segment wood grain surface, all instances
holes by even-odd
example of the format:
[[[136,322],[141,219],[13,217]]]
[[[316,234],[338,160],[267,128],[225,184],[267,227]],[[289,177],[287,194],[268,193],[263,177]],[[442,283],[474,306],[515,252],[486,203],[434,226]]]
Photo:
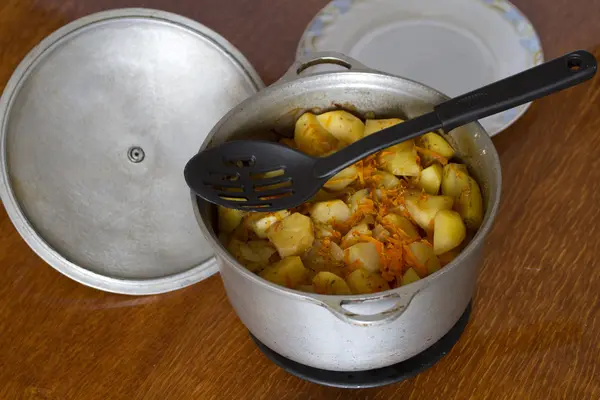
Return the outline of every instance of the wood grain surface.
[[[520,121],[494,139],[501,157],[504,177],[503,204],[487,244],[487,257],[480,277],[471,320],[461,340],[443,360],[429,370],[405,382],[378,389],[344,390],[315,385],[291,376],[271,363],[256,348],[228,303],[218,275],[186,289],[163,295],[137,298],[103,293],[68,280],[39,259],[22,240],[0,207],[0,399],[464,399],[600,399],[600,210],[600,79],[536,102]],[[220,32],[249,58],[267,84],[277,79],[292,62],[300,34],[313,15],[325,4],[326,0],[147,0],[1,0],[0,5],[0,88],[4,86],[16,66],[29,50],[52,31],[81,16],[109,8],[140,6],[162,9],[188,16]],[[538,28],[547,59],[578,48],[590,50],[600,59],[600,0],[513,0]]]

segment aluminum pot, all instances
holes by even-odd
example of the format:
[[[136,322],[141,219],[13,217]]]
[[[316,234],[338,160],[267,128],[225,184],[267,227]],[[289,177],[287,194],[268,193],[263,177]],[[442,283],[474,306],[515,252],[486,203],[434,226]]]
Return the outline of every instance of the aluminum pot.
[[[486,209],[483,224],[471,242],[455,260],[437,272],[410,285],[370,295],[331,296],[299,292],[270,283],[249,271],[232,257],[218,240],[215,230],[214,206],[193,197],[193,204],[201,229],[214,248],[227,295],[238,316],[251,333],[268,347],[283,356],[308,366],[335,371],[359,371],[388,366],[410,358],[426,349],[446,334],[464,312],[474,293],[485,237],[491,227],[499,205],[501,186],[500,161],[491,140],[479,123],[472,123],[449,133],[448,139],[481,185]],[[223,117],[208,135],[201,149],[236,138],[279,135],[291,135],[296,118],[307,110],[320,112],[340,107],[348,108],[356,113],[377,118],[400,116],[411,118],[432,110],[434,105],[448,99],[444,95],[419,83],[373,70],[343,55],[334,53],[317,53],[306,59],[297,61],[279,81],[240,104]],[[343,66],[347,71],[324,72],[308,75],[301,74],[306,68],[327,63]]]

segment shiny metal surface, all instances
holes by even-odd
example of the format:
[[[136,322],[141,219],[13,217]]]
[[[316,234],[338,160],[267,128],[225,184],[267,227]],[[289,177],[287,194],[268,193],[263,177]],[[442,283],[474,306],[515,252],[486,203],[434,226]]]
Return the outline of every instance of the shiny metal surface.
[[[1,175],[0,194],[11,220],[32,249],[57,270],[82,283],[107,291],[132,294],[146,294],[170,291],[192,284],[216,272],[212,246],[203,238],[189,206],[189,192],[182,173],[184,165],[204,140],[205,135],[226,112],[263,86],[259,77],[242,55],[219,35],[194,21],[165,12],[141,9],[122,9],[90,15],[66,26],[51,35],[30,52],[15,71],[5,90],[0,103],[1,145]]]
[[[427,348],[441,338],[456,322],[467,306],[474,292],[478,270],[481,264],[484,239],[491,227],[499,205],[501,186],[500,161],[490,138],[478,123],[472,123],[450,132],[450,139],[461,158],[468,164],[482,187],[486,209],[483,225],[467,248],[450,264],[426,278],[407,286],[372,295],[330,296],[296,292],[266,281],[241,266],[219,243],[212,225],[213,209],[208,203],[192,199],[202,229],[215,248],[221,274],[230,301],[242,321],[261,342],[279,354],[306,365],[329,370],[344,371],[366,370],[391,365],[407,359]],[[281,135],[291,134],[295,119],[307,109],[322,111],[342,105],[363,114],[373,112],[376,118],[399,116],[414,117],[430,111],[447,97],[418,83],[360,67],[348,72],[325,73],[296,77],[305,64],[317,64],[322,61],[339,60],[351,67],[354,61],[341,54],[319,54],[295,64],[279,82],[259,92],[228,113],[213,129],[202,147],[258,132],[274,131]]]

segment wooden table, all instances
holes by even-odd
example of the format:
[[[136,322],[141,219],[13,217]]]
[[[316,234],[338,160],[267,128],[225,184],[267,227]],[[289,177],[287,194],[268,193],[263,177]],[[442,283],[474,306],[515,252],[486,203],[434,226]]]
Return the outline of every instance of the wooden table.
[[[441,362],[413,379],[383,388],[352,391],[318,386],[291,376],[271,363],[259,352],[229,306],[219,276],[174,293],[138,298],[103,293],[73,282],[46,265],[23,242],[2,208],[0,212],[0,264],[2,268],[0,291],[0,399],[330,399],[599,399],[600,395],[600,234],[600,77],[590,83],[536,102],[521,120],[494,139],[503,163],[504,186],[502,207],[488,242],[487,258],[480,277],[471,320],[460,342]],[[220,32],[248,57],[268,85],[280,76],[293,61],[296,44],[306,24],[327,0],[220,0],[128,0],[3,0],[0,4],[0,84],[2,88],[21,59],[39,40],[64,24],[86,14],[110,8],[140,6],[163,9],[191,17]],[[600,59],[600,0],[564,1],[514,0],[538,29],[548,59],[577,48],[589,49]]]

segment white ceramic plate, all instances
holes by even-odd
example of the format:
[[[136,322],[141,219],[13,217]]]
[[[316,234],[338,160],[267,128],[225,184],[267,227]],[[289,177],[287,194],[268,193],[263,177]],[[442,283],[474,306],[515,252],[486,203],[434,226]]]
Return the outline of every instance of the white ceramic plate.
[[[303,56],[316,51],[337,51],[348,55],[372,68],[421,82],[453,97],[542,63],[543,55],[539,39],[530,22],[513,4],[503,0],[334,0],[319,12],[307,27],[298,46],[297,56]],[[480,120],[487,132],[492,136],[507,128],[523,114],[530,104],[526,104]]]

